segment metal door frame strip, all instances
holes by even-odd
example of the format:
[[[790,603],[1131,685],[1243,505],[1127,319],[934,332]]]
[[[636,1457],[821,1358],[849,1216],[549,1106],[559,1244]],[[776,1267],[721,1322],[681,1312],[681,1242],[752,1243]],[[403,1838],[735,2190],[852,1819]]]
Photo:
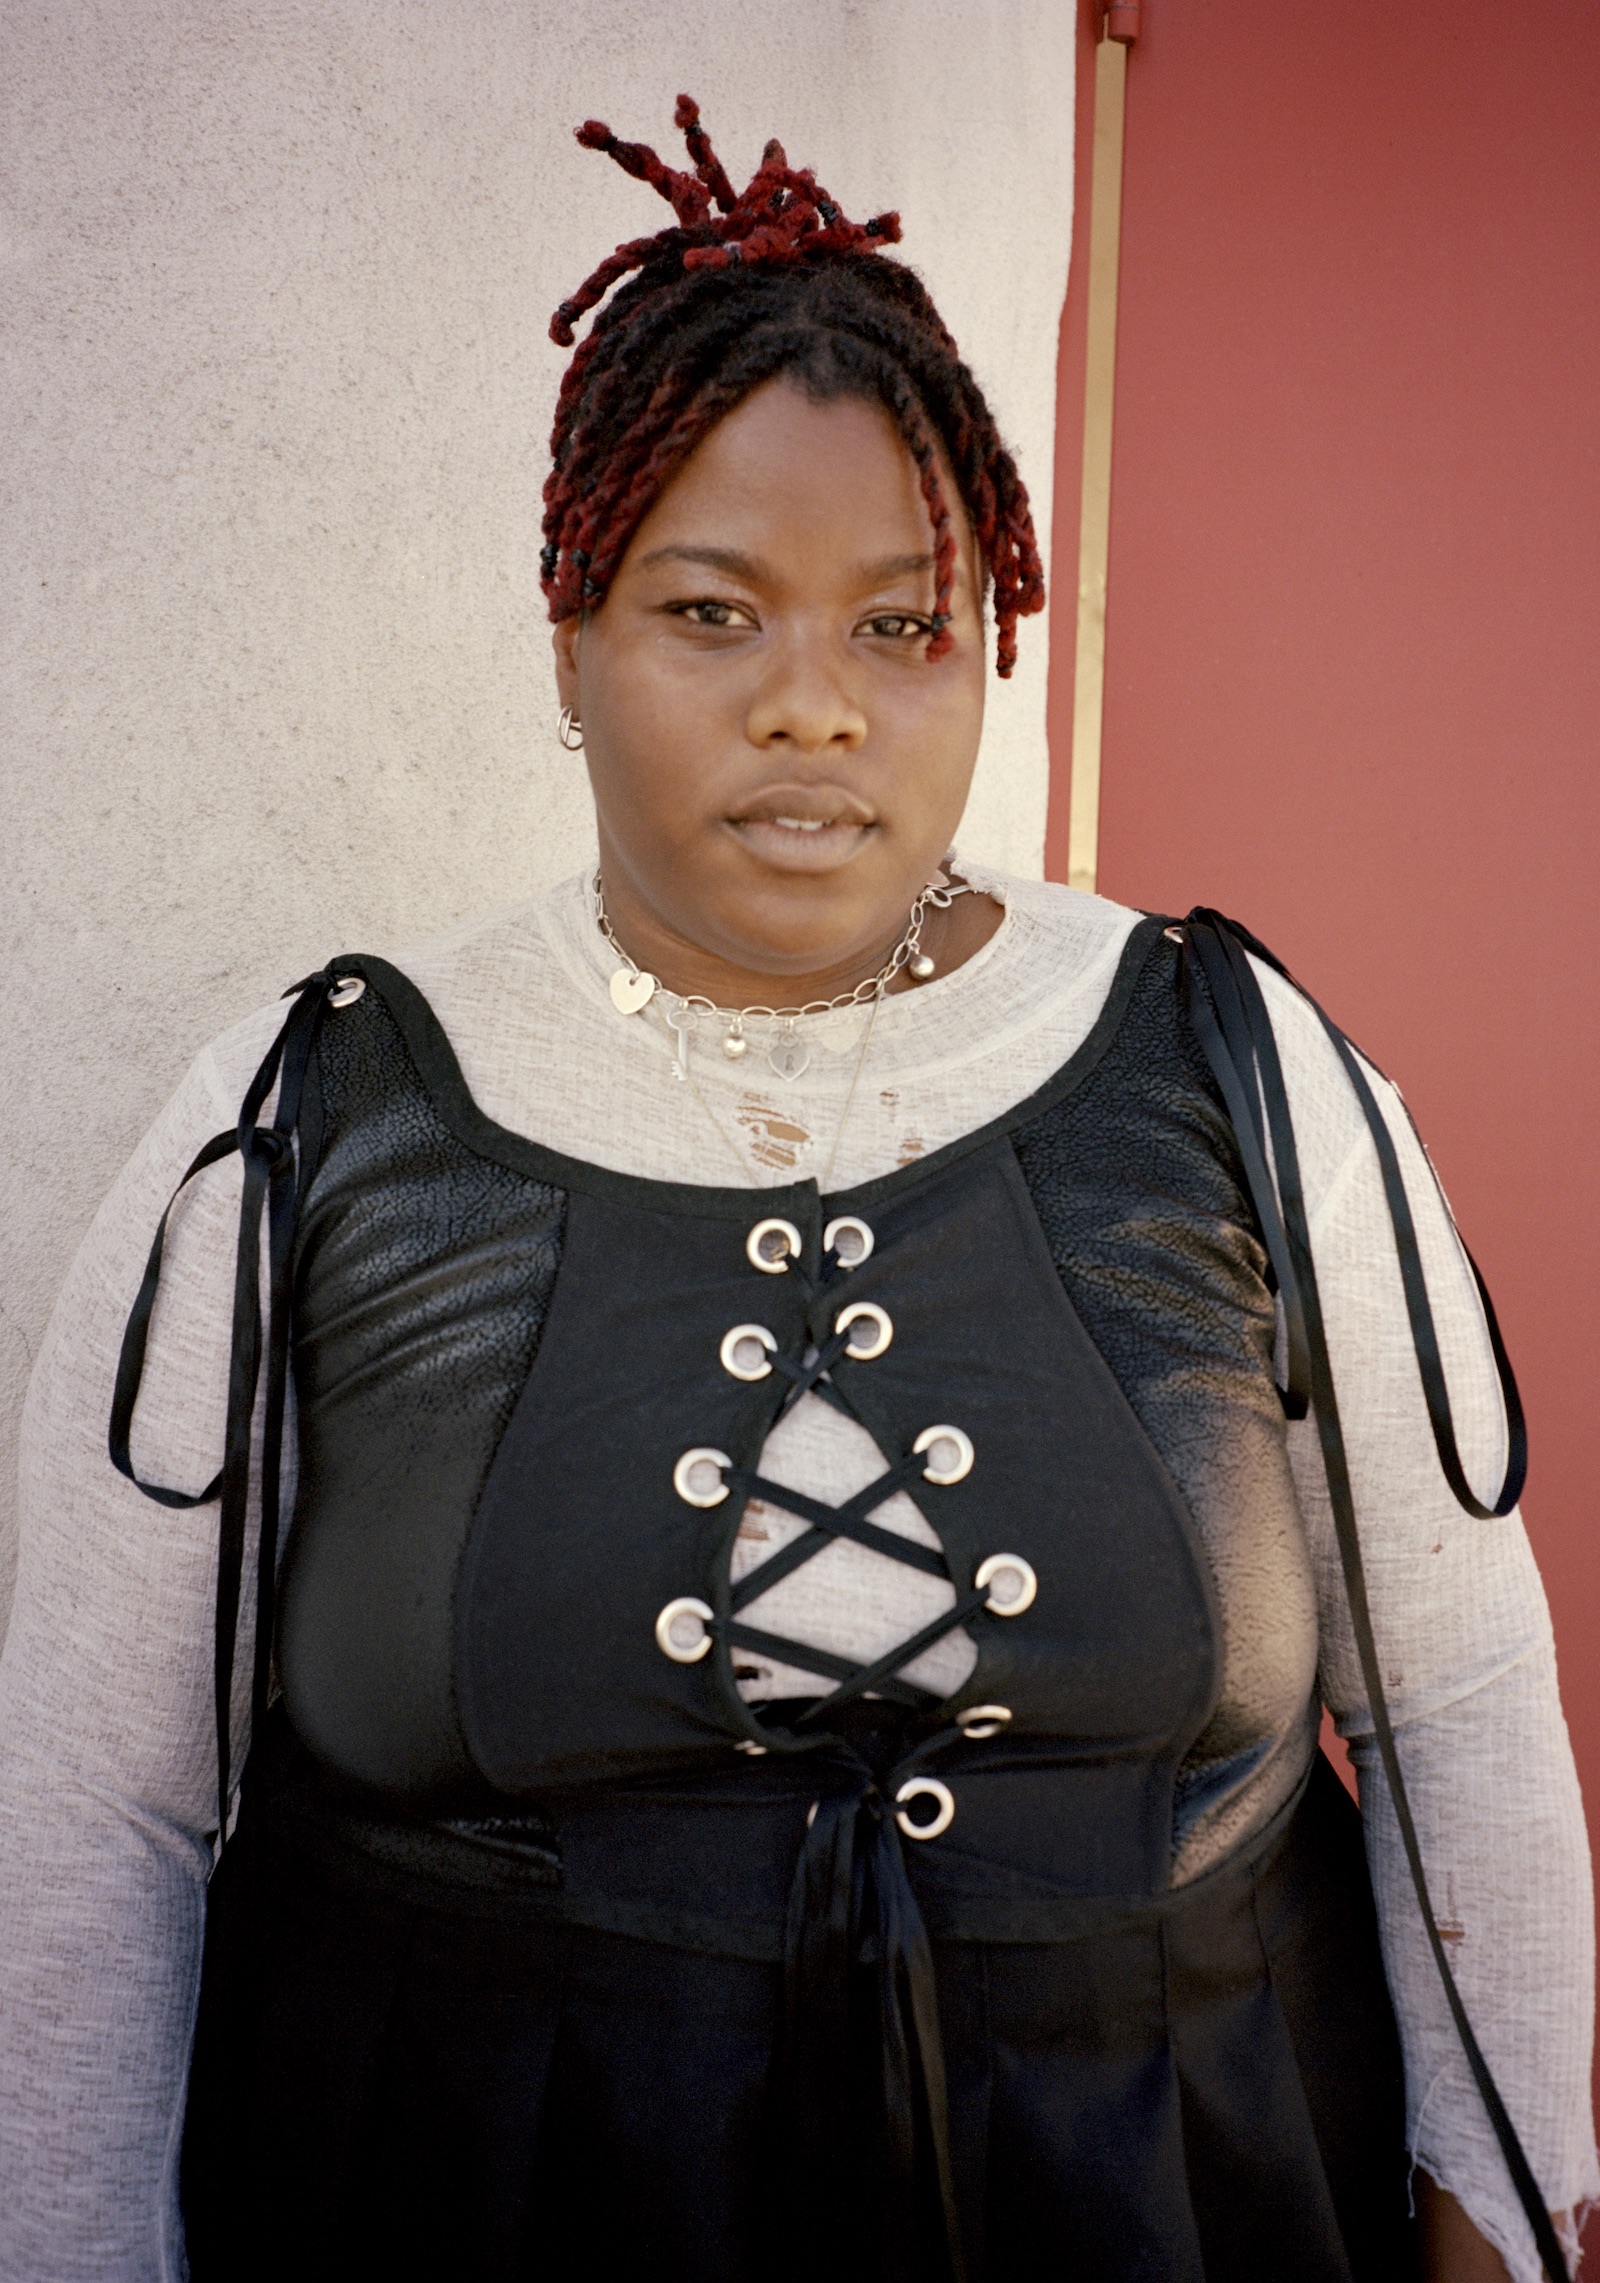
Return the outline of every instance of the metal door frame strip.
[[[1096,62],[1087,290],[1087,331],[1073,731],[1069,810],[1068,879],[1070,886],[1094,892],[1097,880],[1110,504],[1127,55],[1138,30],[1138,8],[1125,2],[1110,9],[1096,52]]]

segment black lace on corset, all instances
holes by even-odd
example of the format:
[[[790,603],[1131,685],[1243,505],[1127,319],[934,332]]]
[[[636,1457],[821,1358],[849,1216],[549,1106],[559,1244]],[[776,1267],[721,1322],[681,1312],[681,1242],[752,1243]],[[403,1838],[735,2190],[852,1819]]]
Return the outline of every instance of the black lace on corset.
[[[899,1678],[901,1669],[966,1622],[989,1601],[987,1588],[956,1592],[951,1608],[866,1666],[740,1622],[737,1615],[837,1540],[844,1537],[883,1557],[955,1585],[943,1547],[930,1546],[875,1525],[867,1518],[892,1495],[927,1477],[928,1455],[909,1451],[843,1504],[834,1507],[746,1467],[723,1467],[721,1480],[744,1502],[760,1498],[807,1524],[807,1528],[730,1587],[730,1618],[712,1620],[707,1630],[731,1648],[784,1663],[837,1684],[796,1718],[796,1729],[816,1728],[834,1711],[870,1692],[918,1710],[931,1710],[941,1701],[935,1693]],[[850,1329],[835,1331],[808,1355],[804,1333],[797,1353],[773,1352],[767,1360],[790,1384],[778,1417],[786,1416],[805,1394],[814,1392],[849,1418],[856,1415],[830,1375],[850,1351]],[[809,1314],[824,1307],[840,1263],[830,1251],[821,1281],[809,1278],[797,1258],[788,1265],[806,1288]]]
[[[151,1500],[172,1509],[189,1509],[220,1499],[213,1663],[218,1779],[218,1848],[227,1833],[231,1796],[231,1697],[249,1498],[252,1424],[260,1381],[263,1349],[259,1281],[261,1227],[266,1215],[269,1265],[260,1525],[252,1689],[252,1732],[261,1733],[270,1694],[283,1434],[287,1389],[297,1162],[294,1140],[310,1053],[336,978],[326,970],[285,993],[295,1003],[247,1090],[235,1128],[212,1138],[194,1157],[161,1217],[122,1340],[109,1423],[109,1454],[114,1466]],[[178,1196],[197,1173],[238,1151],[243,1167],[223,1464],[202,1491],[192,1494],[141,1480],[131,1460],[130,1441],[170,1215]],[[256,1122],[275,1082],[279,1096],[270,1126]]]

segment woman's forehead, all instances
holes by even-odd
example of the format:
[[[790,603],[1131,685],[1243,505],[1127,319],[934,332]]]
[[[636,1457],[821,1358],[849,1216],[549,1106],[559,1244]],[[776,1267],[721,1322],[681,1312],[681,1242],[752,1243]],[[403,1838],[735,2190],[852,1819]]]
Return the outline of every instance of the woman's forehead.
[[[780,377],[764,382],[707,433],[640,524],[629,552],[634,568],[651,567],[666,558],[696,558],[735,575],[748,566],[712,558],[823,550],[883,578],[932,568],[932,538],[919,470],[889,411],[880,402],[852,395],[819,400]]]

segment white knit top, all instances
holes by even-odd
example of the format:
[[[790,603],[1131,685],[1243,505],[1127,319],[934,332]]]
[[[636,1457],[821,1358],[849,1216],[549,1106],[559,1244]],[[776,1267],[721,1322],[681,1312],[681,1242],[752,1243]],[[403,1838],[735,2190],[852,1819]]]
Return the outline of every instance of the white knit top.
[[[282,1015],[274,1006],[206,1048],[102,1208],[68,1278],[40,1356],[24,1423],[20,1576],[0,1673],[0,2283],[177,2283],[184,2272],[174,2182],[198,1975],[215,1767],[210,1700],[216,1509],[176,1512],[150,1504],[107,1463],[106,1420],[120,1334],[159,1212],[200,1142],[234,1122],[240,1098]],[[1371,1137],[1315,1017],[1278,977],[1262,972],[1293,1109],[1382,1660],[1433,1889],[1468,2008],[1551,2206],[1563,2210],[1600,2190],[1588,2103],[1593,1971],[1589,1858],[1542,1590],[1519,1519],[1471,1521],[1443,1483],[1426,1418]],[[978,877],[1007,907],[1002,927],[964,968],[882,1003],[862,1061],[865,1011],[807,1020],[808,1067],[791,1080],[776,1075],[759,1028],[736,1063],[709,1027],[690,1038],[691,1086],[672,1075],[672,1037],[655,1011],[619,1016],[606,989],[616,961],[598,934],[582,879],[398,960],[436,1009],[479,1105],[503,1126],[582,1159],[641,1176],[720,1186],[822,1177],[839,1191],[914,1161],[1025,1099],[1082,1043],[1102,1005],[1136,914],[1072,890]],[[1406,2052],[1410,2146],[1504,2254],[1518,2283],[1537,2283],[1538,2261],[1438,1989],[1372,1743],[1313,1428],[1288,1430],[1320,1623],[1322,1692],[1357,1760],[1389,1982]],[[174,1214],[133,1446],[142,1476],[197,1488],[215,1470],[222,1441],[239,1174],[233,1159],[199,1177]],[[1481,1312],[1458,1245],[1398,1101],[1379,1084],[1414,1206],[1464,1458],[1480,1495],[1494,1490],[1504,1463],[1504,1422]],[[754,1623],[865,1660],[909,1635],[951,1589],[842,1541],[755,1604]],[[810,1396],[772,1433],[762,1473],[838,1504],[882,1469],[865,1432]],[[961,1684],[972,1650],[958,1634],[931,1650],[911,1676],[945,1692]],[[816,1692],[811,1676],[755,1660],[747,1695]],[[772,1510],[746,1517],[753,1563],[793,1524]],[[235,1765],[242,1764],[248,1722],[248,1655],[236,1677]],[[904,1494],[876,1518],[920,1535],[927,1526]]]

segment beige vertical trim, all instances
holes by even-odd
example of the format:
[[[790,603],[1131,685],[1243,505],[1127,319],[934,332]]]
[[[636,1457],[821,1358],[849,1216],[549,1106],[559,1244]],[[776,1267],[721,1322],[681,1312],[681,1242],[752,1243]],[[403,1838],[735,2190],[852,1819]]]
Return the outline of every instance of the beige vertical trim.
[[[1069,816],[1068,877],[1070,885],[1093,892],[1097,877],[1109,521],[1127,48],[1119,39],[1103,38],[1097,46],[1087,301],[1087,335],[1074,714]]]

